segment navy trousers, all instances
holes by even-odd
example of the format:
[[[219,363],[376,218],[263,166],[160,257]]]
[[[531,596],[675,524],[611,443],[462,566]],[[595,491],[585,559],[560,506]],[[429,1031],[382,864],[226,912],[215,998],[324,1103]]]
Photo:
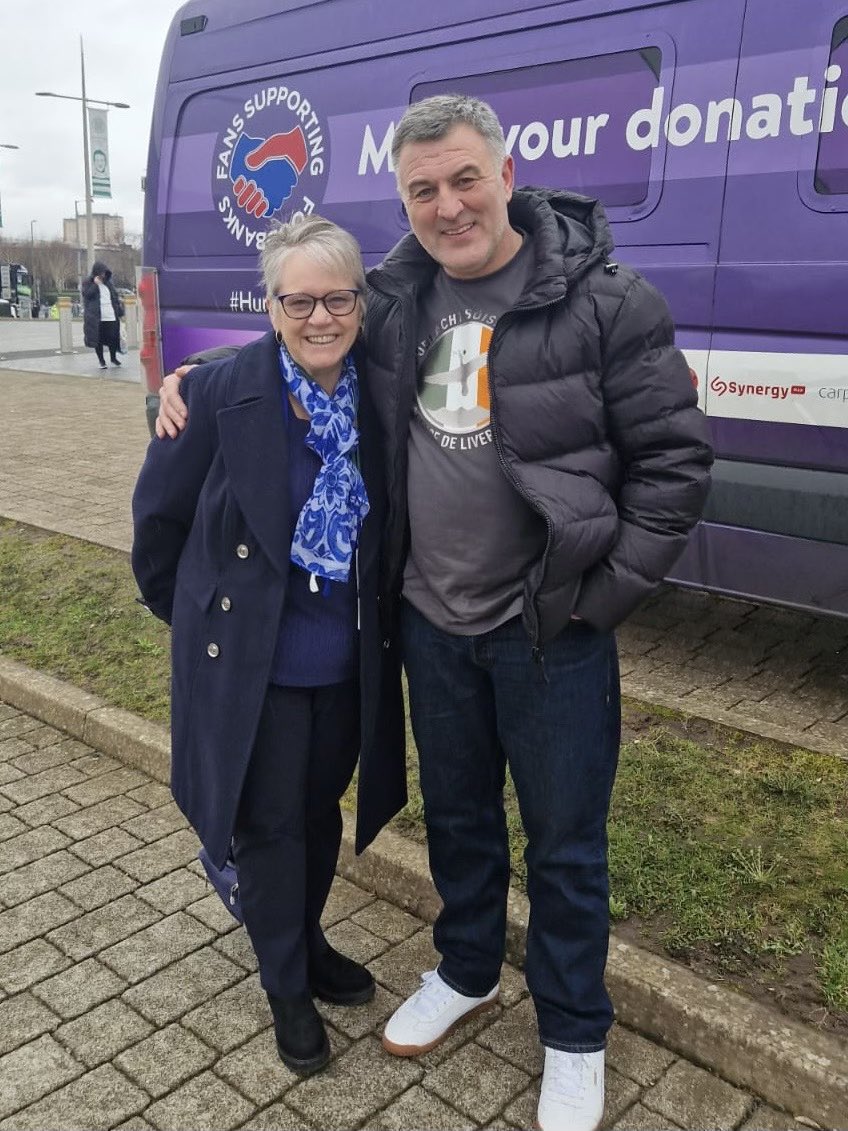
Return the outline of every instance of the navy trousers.
[[[351,780],[359,749],[359,695],[358,680],[316,688],[297,688],[269,686],[239,805],[233,842],[244,921],[258,960],[261,984],[268,994],[281,998],[291,997],[308,989],[308,960],[327,946],[319,921],[334,877],[343,826],[339,802]]]
[[[527,842],[525,854],[530,909],[525,974],[536,1009],[543,1046],[584,1053],[602,1048],[614,1014],[604,984],[609,919],[606,823],[620,740],[620,694],[615,637],[575,621],[545,647],[543,663],[534,660],[530,642],[518,618],[478,636],[453,636],[438,629],[406,602],[402,614],[404,660],[409,684],[411,719],[419,757],[431,872],[444,905],[434,928],[434,944],[441,954],[440,975],[453,989],[470,996],[483,996],[497,983],[504,955],[507,897],[510,867],[503,793],[507,763],[514,783]]]

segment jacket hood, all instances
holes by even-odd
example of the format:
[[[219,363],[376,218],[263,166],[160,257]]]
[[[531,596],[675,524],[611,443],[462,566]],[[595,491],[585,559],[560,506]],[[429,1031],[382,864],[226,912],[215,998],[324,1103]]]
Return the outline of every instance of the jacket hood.
[[[536,259],[533,286],[534,292],[545,289],[546,284],[562,286],[574,280],[612,252],[614,244],[603,206],[596,200],[575,193],[539,188],[530,187],[514,191],[508,210],[511,226],[528,233],[533,242]],[[379,290],[394,290],[414,283],[425,284],[438,268],[436,261],[425,251],[414,234],[410,233],[399,241],[383,262],[369,273],[369,283]]]
[[[95,275],[100,275],[105,280],[107,281],[112,277],[112,272],[103,261],[97,261],[92,265],[91,276],[93,279]]]

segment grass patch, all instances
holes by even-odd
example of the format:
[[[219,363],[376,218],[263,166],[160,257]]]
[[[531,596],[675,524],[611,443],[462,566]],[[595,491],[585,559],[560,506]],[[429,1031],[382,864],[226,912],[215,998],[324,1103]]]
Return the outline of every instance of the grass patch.
[[[626,702],[625,732],[610,824],[611,914],[628,937],[780,1005],[796,1016],[848,1034],[848,763],[764,741],[667,710]],[[169,631],[139,606],[126,554],[0,521],[0,575],[4,580],[0,617],[0,652],[98,694],[111,703],[164,723],[168,718]],[[395,823],[404,834],[423,840],[423,814],[414,755],[410,759],[410,803]],[[514,881],[525,884],[524,838],[512,787],[506,797]]]

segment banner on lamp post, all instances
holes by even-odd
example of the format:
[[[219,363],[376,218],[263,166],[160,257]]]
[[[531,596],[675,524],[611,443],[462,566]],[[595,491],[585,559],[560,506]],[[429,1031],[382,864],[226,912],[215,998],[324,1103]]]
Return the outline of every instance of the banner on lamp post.
[[[90,160],[92,196],[111,198],[110,168],[109,163],[107,110],[88,107],[89,123]]]

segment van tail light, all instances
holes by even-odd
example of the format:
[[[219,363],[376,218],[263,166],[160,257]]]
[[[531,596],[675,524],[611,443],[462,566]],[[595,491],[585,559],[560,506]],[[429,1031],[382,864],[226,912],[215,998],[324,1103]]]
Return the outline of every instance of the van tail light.
[[[163,376],[158,278],[155,268],[136,267],[140,325],[139,329],[140,359],[148,392],[157,394],[162,382]]]

